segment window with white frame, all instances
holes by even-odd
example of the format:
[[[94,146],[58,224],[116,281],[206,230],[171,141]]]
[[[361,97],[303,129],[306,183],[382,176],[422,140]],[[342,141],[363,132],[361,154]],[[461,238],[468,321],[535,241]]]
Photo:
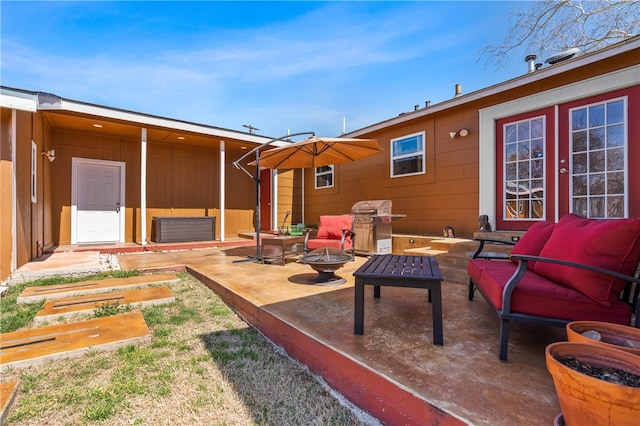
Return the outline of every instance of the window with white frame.
[[[627,180],[625,176],[627,158],[626,125],[626,98],[622,98],[579,107],[570,110],[570,156],[571,178],[570,185],[571,211],[582,216],[593,218],[625,218],[627,213]]]
[[[545,163],[545,117],[541,116],[507,124],[503,127],[504,131],[503,139],[504,143],[504,220],[521,220],[544,219],[546,194],[544,177]]]
[[[327,166],[319,167],[315,169],[315,187],[316,189],[333,187],[334,175],[334,165],[328,165]]]
[[[425,160],[425,132],[421,132],[391,140],[391,177],[395,177],[422,174],[426,173]]]

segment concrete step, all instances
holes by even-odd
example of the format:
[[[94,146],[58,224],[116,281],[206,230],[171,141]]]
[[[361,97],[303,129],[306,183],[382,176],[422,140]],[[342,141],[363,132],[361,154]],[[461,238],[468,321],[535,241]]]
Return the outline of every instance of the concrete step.
[[[435,239],[430,242],[430,247],[437,250],[449,251],[453,251],[458,250],[461,245],[473,245],[477,246],[477,242],[471,240],[459,238],[442,238],[438,239]]]
[[[430,247],[424,247],[407,249],[403,250],[403,255],[420,256],[435,256],[447,253],[447,251],[443,250],[436,250],[429,246]]]
[[[152,274],[135,276],[123,278],[112,278],[101,280],[90,280],[73,283],[45,286],[26,287],[17,299],[17,303],[33,303],[43,299],[48,300],[82,295],[99,293],[109,291],[148,286],[155,284],[178,282],[179,278],[174,273],[162,273],[158,274]]]
[[[141,312],[134,312],[82,321],[61,324],[0,334],[0,371],[11,368],[19,368],[43,364],[51,360],[78,357],[83,355],[89,350],[95,350],[99,351],[112,350],[128,345],[144,343],[151,340],[151,335]]]
[[[155,286],[152,287],[122,291],[88,295],[50,300],[44,303],[43,307],[34,318],[34,322],[41,322],[54,320],[61,317],[67,318],[78,314],[89,313],[102,306],[125,306],[129,305],[146,306],[174,302],[175,298],[173,294],[169,288],[165,286]]]

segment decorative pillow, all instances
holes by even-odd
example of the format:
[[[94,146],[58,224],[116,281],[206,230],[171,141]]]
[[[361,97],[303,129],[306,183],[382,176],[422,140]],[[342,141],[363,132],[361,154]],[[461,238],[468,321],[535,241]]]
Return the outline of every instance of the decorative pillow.
[[[540,252],[540,256],[596,266],[628,275],[633,275],[640,260],[640,219],[613,219],[601,220],[584,218],[570,213],[559,220],[547,242]],[[616,301],[620,292],[626,284],[623,280],[586,270],[538,261],[533,269],[536,273],[567,287],[575,289],[595,301],[605,306],[609,306]]]
[[[340,240],[342,236],[342,229],[351,229],[354,217],[349,215],[332,216],[326,215],[328,216],[320,216],[320,222],[316,238],[321,239],[335,239]],[[350,235],[348,237],[350,240]]]
[[[543,222],[537,222],[529,228],[515,245],[511,251],[511,254],[518,254],[538,256],[540,252],[549,238],[555,226],[555,222],[551,221],[545,221]],[[527,268],[533,270],[536,262],[529,262]],[[512,262],[517,264],[519,260],[511,258]]]

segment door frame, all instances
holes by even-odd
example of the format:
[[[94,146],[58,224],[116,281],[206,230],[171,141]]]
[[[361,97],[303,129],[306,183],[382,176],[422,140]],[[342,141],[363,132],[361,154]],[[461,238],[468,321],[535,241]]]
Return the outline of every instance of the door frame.
[[[496,120],[548,107],[553,107],[557,110],[555,115],[557,121],[559,105],[600,94],[636,86],[638,82],[638,75],[640,71],[640,64],[634,66],[577,82],[560,87],[479,110],[479,199],[478,203],[479,215],[488,215],[492,228],[496,228]],[[555,122],[555,148],[554,157],[558,159],[559,123]],[[555,221],[559,219],[558,203],[553,216],[546,219]],[[556,176],[554,193],[558,193],[558,180]]]
[[[76,157],[72,157],[72,172],[71,207],[71,244],[78,244],[77,238],[78,212],[77,206],[78,204],[77,194],[78,186],[78,176],[77,169],[80,164],[91,165],[106,165],[120,168],[120,200],[119,223],[118,242],[125,242],[125,212],[126,208],[125,203],[125,192],[126,162],[104,160]]]

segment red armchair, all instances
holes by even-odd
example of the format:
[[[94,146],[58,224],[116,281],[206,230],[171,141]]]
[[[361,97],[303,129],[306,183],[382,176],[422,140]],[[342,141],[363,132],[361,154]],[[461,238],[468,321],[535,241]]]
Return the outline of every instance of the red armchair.
[[[305,234],[304,250],[306,252],[319,248],[328,247],[339,249],[351,254],[353,260],[355,256],[354,241],[354,216],[350,215],[325,215],[320,217],[320,221],[317,231],[311,230]]]

